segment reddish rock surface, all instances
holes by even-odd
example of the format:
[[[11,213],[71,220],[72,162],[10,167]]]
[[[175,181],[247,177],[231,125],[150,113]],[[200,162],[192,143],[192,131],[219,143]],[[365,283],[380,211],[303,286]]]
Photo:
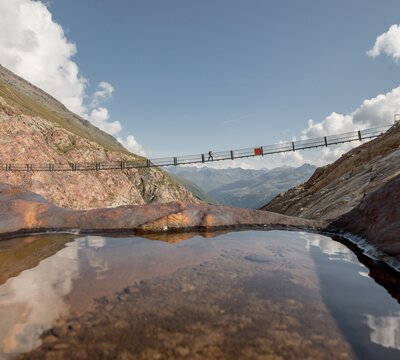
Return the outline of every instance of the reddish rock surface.
[[[400,175],[399,175],[377,190],[368,196],[355,208],[331,223],[328,227],[336,230],[347,231],[356,234],[364,238],[388,255],[394,256],[400,261]]]
[[[234,228],[239,229],[248,226],[277,226],[316,229],[322,229],[324,224],[315,221],[291,217],[268,212],[223,206],[200,204],[189,204],[181,202],[173,202],[165,204],[156,204],[137,206],[123,206],[111,208],[88,210],[75,210],[58,207],[47,201],[41,196],[14,186],[3,184],[0,187],[0,235],[4,237],[22,233],[32,233],[51,230],[63,231],[76,229],[85,232],[131,231],[144,232],[186,231],[191,230],[211,230],[221,228]]]

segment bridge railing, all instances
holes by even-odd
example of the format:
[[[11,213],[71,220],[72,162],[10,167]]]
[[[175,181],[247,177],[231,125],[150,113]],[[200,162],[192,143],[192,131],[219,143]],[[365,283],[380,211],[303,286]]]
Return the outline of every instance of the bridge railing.
[[[291,142],[281,142],[279,143],[278,143],[271,145],[262,146],[263,153],[264,155],[281,153],[284,152],[293,151],[293,146]]]
[[[169,158],[165,158],[151,159],[151,165],[154,166],[167,166],[174,165],[174,158],[172,157],[167,157]]]
[[[362,138],[364,139],[368,139],[376,137],[382,134],[388,130],[390,126],[378,126],[380,127],[368,128],[370,129],[361,130]]]
[[[143,159],[126,161],[124,160],[106,163],[100,162],[87,163],[39,164],[26,164],[18,163],[0,164],[0,170],[5,171],[91,171],[138,168],[158,166],[175,166],[185,164],[205,163],[213,161],[231,160],[235,159],[267,155],[281,153],[326,146],[355,141],[360,141],[375,138],[389,129],[393,125],[386,125],[358,131],[356,131],[316,138],[300,140],[289,142],[281,142],[271,145],[250,148],[246,148],[224,151],[214,152],[210,158],[208,153],[151,159]]]
[[[293,142],[294,148],[294,150],[298,150],[315,148],[317,147],[326,146],[325,138],[324,137],[320,137],[318,138],[308,139],[295,141]]]
[[[192,164],[198,163],[202,163],[203,161],[203,159],[202,154],[197,154],[193,155],[188,155],[180,156],[176,157],[176,160],[177,164],[189,164],[194,163]],[[207,158],[205,158],[205,160],[206,162]],[[205,157],[205,155],[203,156]]]

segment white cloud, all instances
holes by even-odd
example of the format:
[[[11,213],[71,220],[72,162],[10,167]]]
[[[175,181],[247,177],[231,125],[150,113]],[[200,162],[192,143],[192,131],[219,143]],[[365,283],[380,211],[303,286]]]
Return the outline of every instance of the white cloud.
[[[400,85],[385,94],[381,94],[371,99],[364,101],[361,106],[352,113],[353,121],[357,127],[365,123],[368,127],[374,127],[392,123],[394,120],[394,115],[400,113]]]
[[[30,0],[0,0],[0,63],[20,76],[52,95],[72,111],[86,118],[105,131],[113,135],[118,134],[122,128],[120,122],[110,120],[109,111],[104,107],[100,106],[102,102],[108,99],[112,96],[114,89],[110,83],[104,81],[100,82],[97,90],[91,97],[87,93],[88,80],[79,74],[79,69],[73,58],[77,51],[76,45],[68,40],[61,26],[54,21],[49,10],[43,2]]]
[[[76,46],[67,40],[61,26],[52,20],[52,15],[43,3],[30,0],[0,0],[0,12],[1,16],[0,27],[0,62],[9,69],[51,94],[62,102],[73,111],[82,114],[85,109],[83,102],[87,80],[79,75],[78,66],[71,59],[76,53]]]
[[[88,120],[92,122],[95,126],[99,127],[102,130],[112,135],[115,135],[119,133],[122,129],[120,122],[116,121],[110,121],[109,117],[109,113],[107,109],[103,107],[99,107],[92,110],[89,115],[87,115]]]
[[[395,24],[390,27],[388,31],[382,34],[377,37],[374,46],[366,53],[372,57],[378,57],[381,53],[385,53],[396,61],[400,61],[400,25]]]
[[[354,130],[354,126],[351,115],[344,115],[333,112],[327,117],[322,121],[317,123],[312,120],[308,120],[308,127],[302,131],[301,139],[307,139],[319,137],[324,136],[331,134],[335,134],[348,132]]]
[[[114,87],[109,83],[104,81],[99,83],[98,90],[94,93],[92,102],[92,106],[95,107],[99,105],[99,103],[108,99],[111,97],[114,91]]]
[[[309,119],[308,127],[302,131],[301,139],[306,139],[354,131],[362,130],[373,127],[377,127],[393,123],[393,115],[400,112],[400,86],[384,94],[380,94],[373,98],[365,100],[362,103],[356,110],[349,114],[345,115],[336,113],[332,113],[321,122],[315,122]],[[352,148],[358,146],[359,142],[353,142],[323,149],[322,154],[317,161],[312,162],[318,165],[324,165],[333,161]]]
[[[143,149],[142,145],[141,145],[138,143],[133,135],[128,135],[125,139],[121,138],[116,139],[127,149],[133,153],[144,156],[146,156],[146,152]]]

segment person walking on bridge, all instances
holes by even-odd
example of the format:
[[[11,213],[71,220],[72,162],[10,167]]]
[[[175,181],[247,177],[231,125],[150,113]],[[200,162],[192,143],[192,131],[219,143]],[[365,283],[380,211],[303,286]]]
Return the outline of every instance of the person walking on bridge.
[[[210,150],[208,153],[208,161],[213,161],[213,152]]]

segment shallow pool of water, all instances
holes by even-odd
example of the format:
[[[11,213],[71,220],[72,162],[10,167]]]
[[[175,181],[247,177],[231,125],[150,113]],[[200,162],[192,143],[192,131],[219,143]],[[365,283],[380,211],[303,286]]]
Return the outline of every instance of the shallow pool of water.
[[[173,235],[152,238],[87,236],[81,237],[58,235],[27,237],[0,243],[0,359],[11,359],[19,356],[31,359],[56,358],[114,358],[118,359],[209,358],[301,358],[324,359],[328,358],[395,359],[400,358],[400,307],[398,301],[398,274],[353,252],[343,244],[326,236],[301,232],[277,231],[247,231],[230,233],[199,235],[195,234]]]

